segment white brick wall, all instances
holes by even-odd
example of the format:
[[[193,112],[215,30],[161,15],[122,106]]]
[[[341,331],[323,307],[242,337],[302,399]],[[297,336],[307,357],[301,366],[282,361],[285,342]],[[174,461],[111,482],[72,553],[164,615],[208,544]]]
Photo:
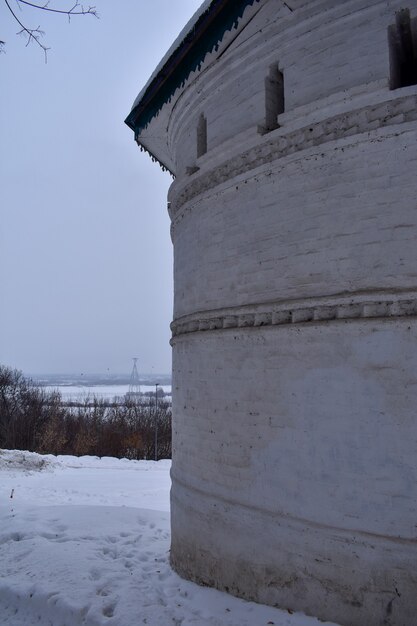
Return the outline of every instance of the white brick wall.
[[[174,230],[175,260],[175,317],[202,310],[282,299],[327,295],[358,290],[414,287],[416,282],[417,203],[411,169],[417,170],[417,129],[415,125],[404,132],[397,128],[369,142],[367,135],[328,143],[264,165],[263,171],[245,173],[243,180],[228,181],[214,194],[210,191],[190,202],[193,206]]]
[[[174,449],[172,503],[172,562],[181,574],[249,598],[305,612],[349,626],[412,626],[417,614],[416,540],[417,464],[417,359],[417,86],[390,91],[387,31],[402,0],[291,1],[263,0],[248,10],[237,31],[231,32],[145,131],[143,141],[164,162],[170,162],[177,177],[170,190],[175,284],[173,362]],[[284,72],[286,110],[279,118],[280,128],[263,135],[258,132],[264,118],[264,80],[273,62]],[[208,151],[196,158],[196,128],[201,112],[207,119]],[[406,4],[417,17],[417,1]]]
[[[199,333],[174,339],[175,410],[172,506],[173,565],[185,575],[247,597],[318,616],[342,624],[381,624],[387,615],[388,606],[392,599],[392,624],[411,625],[415,617],[415,565],[417,554],[415,535],[417,471],[415,457],[417,438],[415,419],[416,354],[417,324],[412,320],[340,322]]]

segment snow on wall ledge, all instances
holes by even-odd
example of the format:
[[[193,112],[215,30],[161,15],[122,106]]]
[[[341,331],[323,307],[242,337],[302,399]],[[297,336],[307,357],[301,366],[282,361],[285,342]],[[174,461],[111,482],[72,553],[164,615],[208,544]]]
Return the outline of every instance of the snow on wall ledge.
[[[251,599],[299,611],[348,626],[412,626],[417,612],[417,275],[417,85],[390,90],[390,52],[387,33],[403,3],[396,0],[294,1],[262,0],[240,22],[236,32],[227,32],[219,47],[152,120],[143,139],[148,149],[177,174],[169,195],[174,251],[173,391],[172,564],[184,576]],[[284,112],[270,91],[284,81]],[[417,15],[417,1],[407,2],[413,20]],[[276,105],[276,124],[271,123],[271,111]]]

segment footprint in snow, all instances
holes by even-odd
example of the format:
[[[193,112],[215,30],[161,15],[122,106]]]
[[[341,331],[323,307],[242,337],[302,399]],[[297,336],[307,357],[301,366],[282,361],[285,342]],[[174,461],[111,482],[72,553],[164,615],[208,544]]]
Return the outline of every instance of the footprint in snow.
[[[130,559],[130,558],[134,558],[135,556],[135,554],[133,552],[129,551],[123,554],[124,557]]]
[[[110,618],[113,617],[116,606],[116,603],[110,603],[103,608],[102,612],[103,616]]]
[[[89,573],[89,576],[90,580],[96,581],[100,579],[101,577],[101,572],[96,568],[92,568]]]
[[[109,591],[104,587],[100,587],[102,588],[97,588],[96,593],[96,595],[102,597],[106,597],[109,595]]]
[[[138,560],[142,562],[148,562],[151,557],[152,557],[153,554],[154,553],[146,551],[148,552],[143,552],[138,555]]]
[[[118,549],[113,548],[105,547],[102,550],[102,554],[106,557],[111,559],[114,560],[118,558],[119,558],[119,554],[117,550]]]
[[[158,575],[158,577],[159,581],[163,582],[164,581],[169,577],[170,573],[170,572],[166,570],[164,571],[159,571],[161,570],[157,571]]]
[[[138,524],[142,526],[146,526],[148,523],[147,521],[142,518],[138,518],[138,521],[137,519]]]

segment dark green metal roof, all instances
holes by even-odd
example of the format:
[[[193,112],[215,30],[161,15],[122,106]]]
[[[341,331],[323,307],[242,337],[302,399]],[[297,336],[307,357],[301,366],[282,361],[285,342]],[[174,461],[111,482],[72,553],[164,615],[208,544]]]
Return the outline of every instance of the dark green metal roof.
[[[247,7],[261,0],[212,0],[204,11],[200,14],[188,33],[147,86],[142,95],[126,119],[126,124],[134,131],[136,140],[152,119],[171,98],[177,88],[183,86],[190,74],[200,67],[207,53],[217,49],[226,31],[236,28],[239,20]]]

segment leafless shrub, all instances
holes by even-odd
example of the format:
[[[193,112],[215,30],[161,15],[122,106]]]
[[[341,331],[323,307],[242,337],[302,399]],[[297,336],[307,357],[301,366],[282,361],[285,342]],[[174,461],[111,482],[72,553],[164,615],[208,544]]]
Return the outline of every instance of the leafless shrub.
[[[157,429],[157,458],[171,458],[171,408],[168,402],[160,398],[157,409],[153,403],[151,397],[111,404],[95,398],[86,398],[72,407],[64,404],[59,393],[48,392],[27,379],[18,371],[0,365],[0,448],[19,449],[43,453],[124,457],[132,459],[155,459],[155,429]]]

